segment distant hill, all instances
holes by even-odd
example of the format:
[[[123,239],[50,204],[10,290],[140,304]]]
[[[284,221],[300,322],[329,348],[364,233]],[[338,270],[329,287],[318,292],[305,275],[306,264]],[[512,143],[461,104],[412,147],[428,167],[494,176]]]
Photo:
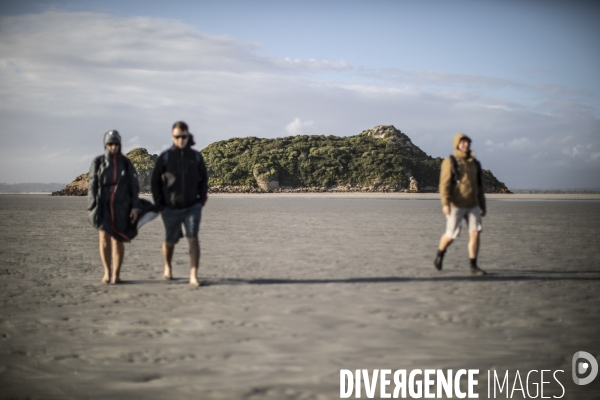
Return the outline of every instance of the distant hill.
[[[49,193],[60,189],[66,185],[63,183],[20,183],[12,184],[0,183],[0,193]]]
[[[437,191],[442,158],[433,158],[414,145],[409,137],[391,125],[380,125],[350,137],[300,135],[274,139],[260,139],[255,137],[237,138],[212,143],[202,150],[209,172],[209,186],[259,186],[266,190],[272,190],[281,187],[295,188],[302,187],[384,187],[392,191],[405,190],[409,188],[412,176],[416,180],[420,191]],[[487,192],[508,192],[506,185],[497,180],[490,170],[483,170],[483,181]]]
[[[246,192],[326,190],[343,191],[437,191],[442,158],[433,158],[414,145],[409,137],[392,126],[380,125],[350,137],[300,135],[274,139],[262,139],[254,137],[236,138],[213,143],[201,150],[209,173],[209,184],[211,192]],[[150,176],[158,155],[148,154],[147,149],[137,148],[126,154],[138,171],[141,192],[150,192]],[[85,172],[64,188],[52,195],[87,195],[88,176]],[[509,193],[506,185],[495,178],[491,171],[483,169],[483,181],[486,192]]]
[[[158,156],[154,154],[149,154],[147,150],[143,148],[136,148],[127,153],[125,156],[130,159],[138,174],[138,178],[141,192],[150,192],[150,177]],[[74,180],[61,190],[59,187],[57,191],[52,192],[52,196],[83,196],[87,195],[89,176],[89,172],[85,172],[74,179]]]

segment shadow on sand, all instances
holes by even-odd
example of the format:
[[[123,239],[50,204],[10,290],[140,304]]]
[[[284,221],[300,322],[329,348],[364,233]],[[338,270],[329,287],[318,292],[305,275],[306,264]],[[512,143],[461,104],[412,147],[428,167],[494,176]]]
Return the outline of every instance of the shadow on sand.
[[[334,283],[343,284],[374,283],[399,283],[422,282],[456,282],[467,281],[472,282],[476,281],[485,282],[528,281],[600,281],[600,271],[539,271],[525,271],[508,271],[498,272],[490,271],[484,276],[473,276],[469,275],[459,276],[402,277],[362,277],[339,279],[282,279],[268,278],[246,279],[232,278],[214,279],[201,279],[201,287],[224,285],[278,285],[301,284],[330,284]],[[189,279],[182,277],[166,281],[161,279],[151,280],[132,280],[124,281],[120,284],[164,284],[175,285],[188,284]]]
[[[526,275],[522,273],[517,275],[491,272],[484,276],[458,276],[416,277],[363,277],[340,279],[226,279],[211,281],[204,281],[202,286],[243,284],[260,285],[293,284],[325,284],[336,283],[345,284],[368,283],[396,283],[450,281],[479,281],[483,282],[506,281],[600,281],[600,273],[595,271],[581,271],[579,272],[565,272],[559,273],[564,276],[534,276]],[[583,274],[595,273],[598,276],[569,276],[566,274]]]

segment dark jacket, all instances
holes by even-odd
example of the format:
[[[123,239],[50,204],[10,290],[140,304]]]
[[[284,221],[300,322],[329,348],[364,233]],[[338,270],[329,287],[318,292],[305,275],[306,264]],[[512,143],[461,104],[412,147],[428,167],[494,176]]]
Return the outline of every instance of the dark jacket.
[[[119,153],[114,155],[106,151],[104,155],[96,157],[91,164],[89,175],[88,198],[88,217],[93,226],[98,229],[105,228],[104,223],[110,221],[111,235],[121,238],[125,241],[129,241],[137,232],[131,230],[131,223],[129,215],[132,208],[140,209],[141,205],[138,197],[139,187],[137,173],[129,159]],[[109,212],[111,215],[102,215]]]
[[[179,209],[189,207],[199,202],[203,205],[206,201],[208,189],[208,177],[206,167],[202,155],[197,151],[188,146],[181,150],[174,145],[159,156],[154,168],[151,180],[151,187],[154,203],[160,211],[167,206]]]

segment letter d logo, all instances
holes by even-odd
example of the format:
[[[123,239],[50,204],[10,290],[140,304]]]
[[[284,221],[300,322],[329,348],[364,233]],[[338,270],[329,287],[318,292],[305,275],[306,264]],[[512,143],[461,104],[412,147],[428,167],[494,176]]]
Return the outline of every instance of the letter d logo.
[[[584,351],[579,351],[574,354],[572,360],[572,375],[574,382],[578,385],[586,385],[590,383],[594,380],[597,375],[598,371],[598,364],[595,358],[591,354]],[[581,374],[585,373],[589,368],[591,365],[591,371],[589,375],[585,378],[578,378],[578,373]],[[584,358],[588,362],[582,362],[577,365],[577,361],[581,358]]]

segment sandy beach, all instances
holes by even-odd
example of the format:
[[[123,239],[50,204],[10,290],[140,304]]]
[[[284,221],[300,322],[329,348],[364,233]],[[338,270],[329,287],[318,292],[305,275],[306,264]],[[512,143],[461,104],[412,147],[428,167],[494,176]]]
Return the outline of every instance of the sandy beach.
[[[189,272],[186,242],[176,247],[173,282],[162,281],[162,222],[158,219],[145,226],[132,244],[127,244],[121,285],[103,285],[97,235],[86,219],[86,198],[31,195],[0,195],[0,399],[340,399],[340,369],[479,369],[479,398],[487,398],[487,371],[510,372],[511,386],[515,371],[557,370],[567,399],[600,399],[600,376],[587,386],[576,386],[571,377],[571,357],[579,350],[600,358],[600,195],[489,195],[478,265],[490,273],[484,277],[469,276],[466,233],[461,235],[446,255],[444,270],[438,273],[431,264],[445,223],[437,195],[404,194],[212,195],[203,211],[201,230],[202,255],[200,273],[204,286],[192,289],[185,279]],[[548,383],[544,396],[561,396],[561,386]],[[512,398],[524,398],[519,391]]]

